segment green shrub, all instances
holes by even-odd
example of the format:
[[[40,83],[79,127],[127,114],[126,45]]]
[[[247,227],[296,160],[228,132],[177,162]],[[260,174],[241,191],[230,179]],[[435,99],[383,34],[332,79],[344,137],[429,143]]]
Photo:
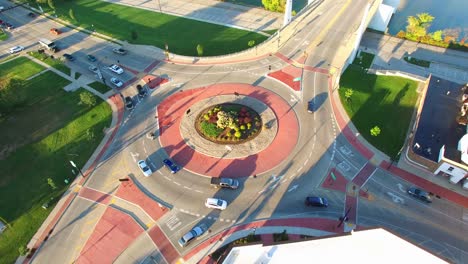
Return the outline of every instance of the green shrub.
[[[203,118],[208,121],[210,118],[209,114],[204,114]]]
[[[241,125],[240,128],[241,130],[245,130],[246,128],[246,126],[245,125]]]
[[[252,125],[251,123],[247,123],[247,129],[250,129]]]
[[[241,136],[241,132],[237,131],[236,131],[234,135],[235,135],[236,138],[240,138]]]
[[[206,122],[202,122],[200,127],[202,132],[207,136],[212,137],[216,137],[220,135],[222,133],[223,129],[218,128],[216,124]]]

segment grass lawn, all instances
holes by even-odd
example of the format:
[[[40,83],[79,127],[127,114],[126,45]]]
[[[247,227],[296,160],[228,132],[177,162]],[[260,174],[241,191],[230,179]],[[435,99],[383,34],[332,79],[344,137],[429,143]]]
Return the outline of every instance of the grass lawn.
[[[103,94],[104,94],[109,91],[113,89],[112,88],[103,84],[103,83],[96,81],[87,85],[93,88],[99,92]]]
[[[8,39],[8,35],[2,30],[0,30],[0,41],[4,41],[4,40]]]
[[[43,53],[42,54],[36,51],[32,52],[28,52],[29,55],[37,59],[38,59],[54,68],[70,76],[71,72],[70,68],[66,66],[63,62],[58,59],[53,59],[49,56],[47,54]]]
[[[364,72],[357,66],[350,65],[341,77],[339,93],[343,106],[351,120],[364,138],[374,146],[391,157],[395,157],[404,143],[405,138],[418,97],[416,91],[418,84],[416,81],[411,80],[400,77],[371,75]],[[381,133],[376,137],[370,135],[370,128],[377,126],[381,129]],[[347,102],[344,95],[347,88],[354,90],[351,101]]]
[[[356,57],[353,62],[353,64],[358,65],[364,68],[370,68],[371,65],[375,56],[376,55],[372,54],[361,51],[359,56],[356,56]]]
[[[27,104],[14,111],[0,121],[0,139],[2,148],[0,154],[0,169],[2,173],[0,177],[0,217],[8,222],[9,226],[0,237],[0,263],[13,263],[19,254],[18,249],[21,245],[26,245],[53,208],[57,199],[68,187],[63,181],[68,178],[72,180],[71,166],[68,161],[72,159],[78,166],[83,166],[103,137],[103,129],[111,124],[111,110],[108,104],[97,98],[97,106],[91,107],[80,104],[79,94],[85,89],[80,89],[75,92],[66,92],[62,89],[69,81],[49,71],[25,82],[27,89],[21,90],[27,93]],[[54,191],[47,183],[47,178],[52,178],[57,187]],[[53,204],[46,210],[41,208],[42,204],[53,200]]]
[[[97,32],[136,44],[153,45],[163,49],[167,43],[171,52],[178,54],[192,56],[197,55],[196,46],[200,43],[204,48],[204,56],[220,55],[248,49],[248,41],[253,40],[258,44],[264,41],[267,37],[256,33],[197,21],[136,8],[94,0],[78,0],[74,1],[55,1],[56,14],[61,18],[81,27],[92,30],[92,24]],[[73,10],[75,19],[70,18],[70,10]],[[47,4],[41,6],[45,10],[50,10]],[[131,37],[136,35],[136,39]]]
[[[411,57],[406,56],[405,58],[404,56],[404,60],[412,64],[428,68],[430,67],[431,62],[429,61],[418,59]]]
[[[46,69],[44,67],[36,63],[25,57],[19,57],[4,63],[0,64],[0,76],[12,75],[19,79],[26,79]]]

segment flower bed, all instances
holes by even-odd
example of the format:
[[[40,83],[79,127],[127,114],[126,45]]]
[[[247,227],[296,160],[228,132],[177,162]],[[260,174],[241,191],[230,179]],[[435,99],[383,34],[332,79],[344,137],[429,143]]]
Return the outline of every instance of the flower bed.
[[[229,103],[225,103],[219,105],[211,106],[201,111],[195,120],[195,127],[200,136],[210,141],[220,144],[240,144],[255,138],[260,133],[262,126],[262,121],[260,115],[250,108],[244,105]]]

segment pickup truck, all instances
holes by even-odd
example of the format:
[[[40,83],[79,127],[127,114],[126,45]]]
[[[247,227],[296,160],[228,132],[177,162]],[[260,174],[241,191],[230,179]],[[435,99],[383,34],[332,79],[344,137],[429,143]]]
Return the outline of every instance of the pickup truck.
[[[220,188],[218,187],[224,188],[237,189],[239,185],[239,183],[237,180],[229,178],[211,178],[211,185],[215,187],[216,188]]]

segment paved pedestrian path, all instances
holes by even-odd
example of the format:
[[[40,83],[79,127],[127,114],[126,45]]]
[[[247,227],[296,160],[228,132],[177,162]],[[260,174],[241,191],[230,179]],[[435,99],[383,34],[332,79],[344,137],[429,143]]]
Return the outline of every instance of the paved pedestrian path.
[[[108,2],[140,8],[172,15],[215,24],[257,32],[279,29],[282,25],[282,14],[267,11],[262,8],[251,7],[213,0],[160,0],[156,1],[134,0],[105,0]]]

